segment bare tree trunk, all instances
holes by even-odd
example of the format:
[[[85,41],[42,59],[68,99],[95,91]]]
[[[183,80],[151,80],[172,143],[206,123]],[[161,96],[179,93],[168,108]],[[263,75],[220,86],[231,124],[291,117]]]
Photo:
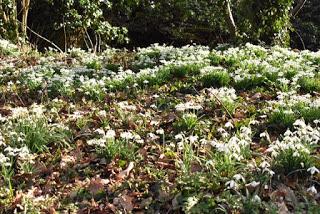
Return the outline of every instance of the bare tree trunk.
[[[233,37],[233,40],[237,35],[237,27],[234,20],[231,8],[230,1],[231,0],[227,0],[225,1],[226,5],[227,21],[228,27],[232,37]]]
[[[14,27],[14,37],[16,37],[11,39],[15,39],[18,44],[19,42],[19,28],[18,17],[17,8],[16,1],[14,0],[12,0],[12,4],[13,8],[14,8],[12,12],[12,16],[10,17],[10,21]]]
[[[294,18],[295,17],[303,7],[307,1],[308,0],[299,0],[296,6],[292,9],[291,14]]]
[[[21,30],[24,40],[27,36],[27,24],[28,14],[29,10],[30,0],[22,0],[21,4],[22,8],[22,19]]]
[[[6,13],[4,9],[2,0],[0,0],[0,18],[4,21],[5,25],[8,21],[8,19]]]

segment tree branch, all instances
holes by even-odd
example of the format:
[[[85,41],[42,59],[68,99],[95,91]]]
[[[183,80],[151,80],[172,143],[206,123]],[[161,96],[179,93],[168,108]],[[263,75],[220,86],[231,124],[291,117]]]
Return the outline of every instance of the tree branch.
[[[230,1],[231,0],[226,0],[226,5],[227,17],[227,21],[229,28],[231,34],[233,38],[235,38],[237,33],[237,27],[234,20],[231,8]]]
[[[59,52],[63,53],[63,51],[54,43],[48,39],[43,36],[42,36],[30,28],[31,27],[26,26],[26,27],[29,31],[37,36],[50,44],[56,48]]]
[[[292,9],[291,14],[292,17],[295,17],[303,7],[307,1],[308,0],[299,0],[296,6]]]

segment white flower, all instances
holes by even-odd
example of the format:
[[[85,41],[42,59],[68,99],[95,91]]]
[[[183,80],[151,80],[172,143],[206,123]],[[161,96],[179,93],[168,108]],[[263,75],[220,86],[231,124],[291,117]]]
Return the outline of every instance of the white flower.
[[[254,181],[251,182],[247,184],[246,183],[246,187],[250,187],[255,188],[259,186],[260,184],[260,182]]]
[[[315,125],[316,124],[319,124],[320,122],[320,120],[314,120]]]
[[[265,132],[261,133],[260,132],[260,137],[263,138],[267,136],[267,133]]]
[[[263,172],[267,172],[272,178],[274,176],[275,172],[269,169],[270,168],[265,168],[263,171]]]
[[[108,139],[114,139],[116,135],[115,131],[113,130],[108,130],[105,135],[105,138]]]
[[[318,169],[314,166],[309,168],[308,167],[307,171],[310,172],[311,176],[312,175],[316,174],[320,172],[319,169]]]
[[[149,106],[151,107],[149,108],[156,109],[157,109],[157,106],[154,104],[153,104]]]
[[[2,135],[1,134],[0,132],[0,147],[3,146],[7,145],[5,143],[5,141]]]
[[[230,128],[230,129],[234,128],[233,124],[231,122],[227,122],[225,125],[226,128]]]
[[[160,135],[164,135],[164,130],[163,129],[159,129],[155,131],[157,132],[156,133]]]
[[[240,174],[237,174],[232,177],[237,181],[241,181],[240,180],[244,182],[245,182],[245,178]]]
[[[188,138],[191,143],[193,143],[197,141],[198,140],[198,136],[189,136]]]
[[[161,122],[153,120],[150,122],[151,127],[152,126],[155,126],[159,124]]]
[[[176,135],[175,136],[175,140],[183,140],[184,139],[184,135],[182,134],[178,134]]]
[[[120,135],[120,137],[126,140],[129,140],[134,138],[134,135],[130,132],[122,132]]]
[[[306,125],[304,121],[302,120],[296,120],[293,125],[296,126],[305,127]]]
[[[159,137],[153,133],[148,133],[147,136],[149,138],[152,140],[158,139]]]
[[[106,117],[107,116],[107,112],[104,110],[102,110],[98,112],[98,116],[102,117]]]
[[[5,154],[0,153],[0,165],[5,165],[6,166],[10,165],[9,161],[10,159],[4,155]]]
[[[94,132],[100,135],[105,135],[105,131],[103,129],[99,128],[100,129],[96,129]]]
[[[238,184],[233,180],[231,180],[227,182],[224,184],[228,187],[226,188],[233,189],[237,189],[238,188]]]
[[[187,102],[185,103],[181,103],[176,105],[175,107],[176,111],[181,112],[188,110],[201,110],[202,108],[202,106],[198,104],[191,102]]]
[[[257,195],[255,195],[252,199],[254,202],[259,203],[261,202],[261,198]]]
[[[318,193],[316,188],[313,186],[312,186],[308,188],[307,191],[308,192],[314,195],[316,195]]]

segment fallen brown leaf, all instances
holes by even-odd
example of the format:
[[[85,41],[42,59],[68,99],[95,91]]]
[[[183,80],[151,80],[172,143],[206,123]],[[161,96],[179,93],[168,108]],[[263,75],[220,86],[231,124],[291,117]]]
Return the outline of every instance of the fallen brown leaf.
[[[129,176],[130,172],[134,167],[134,162],[130,162],[127,168],[119,173],[116,177],[117,179],[121,180],[128,176]]]

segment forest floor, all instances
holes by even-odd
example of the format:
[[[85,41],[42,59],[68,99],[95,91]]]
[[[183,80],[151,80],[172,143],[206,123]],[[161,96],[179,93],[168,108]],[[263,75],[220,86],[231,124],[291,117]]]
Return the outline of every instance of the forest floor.
[[[49,51],[45,53],[20,53],[14,46],[1,47],[0,80],[0,213],[232,213],[317,213],[320,206],[320,149],[320,52],[298,51],[277,47],[264,47],[247,44],[237,48],[220,46],[215,51],[202,46],[187,46],[179,48],[155,45],[132,52],[114,49],[109,49],[97,55],[75,48],[64,54]]]

